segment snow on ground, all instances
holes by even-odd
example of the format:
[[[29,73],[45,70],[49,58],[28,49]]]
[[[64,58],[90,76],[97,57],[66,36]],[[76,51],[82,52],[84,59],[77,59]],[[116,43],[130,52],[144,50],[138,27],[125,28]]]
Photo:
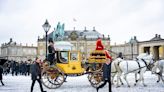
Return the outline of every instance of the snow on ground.
[[[124,80],[125,85],[122,86],[118,88],[116,88],[116,85],[113,85],[112,88],[112,92],[164,92],[164,83],[160,82],[161,83],[156,83],[157,77],[155,75],[151,75],[151,73],[149,72],[147,72],[144,74],[145,82],[147,85],[147,87],[143,87],[142,83],[139,82],[137,86],[134,86],[134,74],[129,74],[127,79],[128,79],[131,86],[130,88],[128,87],[127,86],[125,82]],[[47,88],[43,86],[45,91],[50,92],[96,92],[96,89],[92,87],[88,81],[87,76],[88,75],[82,75],[84,76],[74,77],[69,77],[67,78],[67,82],[64,83],[60,88],[56,89],[47,89]],[[31,77],[29,76],[24,76],[18,75],[20,76],[16,76],[6,75],[8,76],[3,76],[3,80],[5,84],[5,86],[1,86],[0,84],[0,92],[30,92],[31,82]],[[34,87],[34,91],[32,92],[40,92],[40,89],[38,84],[37,81]],[[100,89],[100,91],[98,92],[109,92],[107,91],[108,89],[106,85],[104,88]]]

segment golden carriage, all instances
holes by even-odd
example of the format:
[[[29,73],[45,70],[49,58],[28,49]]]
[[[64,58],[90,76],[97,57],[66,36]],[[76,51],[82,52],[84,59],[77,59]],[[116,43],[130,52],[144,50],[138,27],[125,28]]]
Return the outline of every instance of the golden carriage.
[[[97,87],[102,80],[102,62],[103,64],[106,60],[106,57],[104,51],[98,51],[96,50],[92,52],[91,51],[90,56],[86,62],[82,62],[82,57],[81,52],[77,51],[57,51],[55,52],[55,56],[54,65],[50,67],[47,60],[43,65],[42,77],[42,81],[43,85],[47,87],[48,88],[53,89],[58,88],[63,84],[67,77],[68,76],[80,76],[86,74],[88,74],[88,79],[91,84],[93,87]]]

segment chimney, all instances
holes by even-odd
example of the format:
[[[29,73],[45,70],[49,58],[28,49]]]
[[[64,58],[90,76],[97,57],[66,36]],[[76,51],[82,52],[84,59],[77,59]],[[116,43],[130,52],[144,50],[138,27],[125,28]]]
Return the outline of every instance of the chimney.
[[[138,37],[134,36],[134,40],[137,40],[137,38]]]
[[[157,35],[159,36],[157,37],[161,39],[161,35]]]
[[[158,36],[158,34],[155,34],[156,39]]]
[[[84,27],[85,32],[86,31],[86,27]]]
[[[10,42],[12,42],[12,38],[10,38]]]
[[[40,38],[40,36],[38,36],[38,41]]]
[[[96,31],[95,28],[96,27],[93,27],[93,31]]]

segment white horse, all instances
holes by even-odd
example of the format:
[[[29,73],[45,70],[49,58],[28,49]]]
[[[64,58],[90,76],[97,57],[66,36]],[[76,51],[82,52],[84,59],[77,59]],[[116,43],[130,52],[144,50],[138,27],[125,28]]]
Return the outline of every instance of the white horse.
[[[117,71],[115,64],[112,62],[111,65],[111,83],[114,84],[114,78],[118,72]],[[122,86],[123,84],[123,83],[121,79],[120,80]]]
[[[152,69],[152,73],[155,73],[158,77],[157,83],[158,82],[160,81],[160,78],[163,82],[164,84],[164,74],[163,76],[164,68],[164,60],[160,60],[156,62],[155,61],[154,67]],[[160,71],[157,71],[158,70]]]
[[[124,78],[127,83],[128,87],[130,87],[130,86],[127,80],[127,75],[130,73],[135,73],[135,79],[136,81],[135,85],[136,85],[138,81],[137,79],[137,75],[139,72],[140,76],[139,81],[142,81],[143,85],[146,86],[145,82],[144,84],[144,79],[143,75],[148,68],[148,64],[149,66],[152,62],[153,64],[153,59],[151,55],[143,54],[139,55],[138,58],[137,56],[138,60],[124,60],[120,58],[115,59],[113,62],[116,67],[118,73],[117,76],[117,87],[119,87],[119,80],[122,78],[120,78],[123,73],[124,77]]]

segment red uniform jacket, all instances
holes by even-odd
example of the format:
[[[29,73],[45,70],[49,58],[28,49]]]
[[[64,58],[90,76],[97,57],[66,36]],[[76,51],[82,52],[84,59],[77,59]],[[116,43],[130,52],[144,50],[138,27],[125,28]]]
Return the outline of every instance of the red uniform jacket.
[[[104,47],[100,38],[99,38],[96,43],[96,50],[104,50]],[[112,58],[109,54],[107,50],[105,50],[106,57],[110,59],[111,61],[112,59]]]

